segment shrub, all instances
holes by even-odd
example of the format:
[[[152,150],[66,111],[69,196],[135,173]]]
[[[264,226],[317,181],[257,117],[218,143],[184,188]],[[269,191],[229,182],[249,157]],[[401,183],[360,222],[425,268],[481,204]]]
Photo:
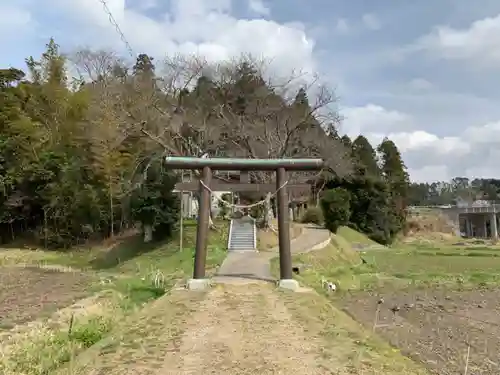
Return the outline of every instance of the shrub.
[[[221,196],[221,198],[218,202],[219,211],[218,213],[218,217],[222,219],[226,219],[230,213],[230,209],[227,204],[223,203],[226,202],[231,203],[231,200],[232,196],[230,193],[226,193]]]
[[[321,199],[320,203],[324,219],[325,227],[333,233],[336,233],[339,227],[348,224],[350,216],[350,193],[346,190],[342,188],[337,188],[326,191]]]
[[[306,210],[303,214],[300,219],[300,222],[304,223],[308,223],[320,225],[323,224],[324,219],[323,218],[323,214],[320,207],[314,206],[315,207],[310,207],[306,209]]]

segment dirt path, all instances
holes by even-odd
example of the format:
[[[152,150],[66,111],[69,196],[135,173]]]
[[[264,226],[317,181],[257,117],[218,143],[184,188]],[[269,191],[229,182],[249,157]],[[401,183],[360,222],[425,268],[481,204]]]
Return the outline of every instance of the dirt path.
[[[210,291],[198,309],[187,322],[177,350],[167,352],[163,366],[155,375],[165,375],[248,374],[328,374],[329,372],[317,366],[317,356],[321,353],[319,341],[307,336],[301,326],[296,322],[271,286],[263,285],[238,286],[234,285],[220,285]]]
[[[294,320],[272,285],[252,282],[259,281],[273,281],[270,269],[270,260],[277,255],[279,249],[269,252],[230,252],[214,279],[217,285],[214,289],[210,290],[202,303],[183,328],[184,333],[174,350],[168,351],[162,368],[158,371],[156,375],[253,374],[328,374],[329,372],[318,366],[318,356],[322,351],[318,339],[305,334],[303,327]],[[305,252],[328,241],[330,235],[328,231],[316,228],[305,227],[301,235],[292,242],[291,249],[293,253]]]
[[[321,366],[322,340],[319,333],[311,333],[292,313],[281,293],[274,284],[262,280],[271,279],[269,260],[278,253],[247,253],[230,252],[221,268],[222,272],[233,272],[233,276],[219,276],[215,278],[215,286],[208,290],[197,292],[177,290],[157,300],[149,310],[140,313],[137,321],[131,320],[125,329],[101,347],[89,352],[85,358],[81,356],[80,363],[64,374],[93,375],[130,374],[139,375],[205,375],[209,374],[226,375],[289,374],[320,375],[332,373]],[[305,251],[329,238],[329,233],[312,229],[292,242],[292,253]],[[244,273],[236,278],[235,273]]]

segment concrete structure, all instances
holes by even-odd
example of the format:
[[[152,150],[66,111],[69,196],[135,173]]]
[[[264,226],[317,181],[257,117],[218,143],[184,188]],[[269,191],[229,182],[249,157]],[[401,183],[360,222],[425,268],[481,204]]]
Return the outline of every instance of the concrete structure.
[[[462,204],[455,206],[446,206],[434,207],[450,219],[457,229],[459,228],[460,235],[465,237],[488,238],[497,239],[499,222],[500,204],[492,204],[486,201],[480,201],[468,205]]]

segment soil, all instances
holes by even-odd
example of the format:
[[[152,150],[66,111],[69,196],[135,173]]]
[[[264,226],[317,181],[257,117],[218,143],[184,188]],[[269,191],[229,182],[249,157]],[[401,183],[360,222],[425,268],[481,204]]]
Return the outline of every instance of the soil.
[[[179,339],[175,348],[168,352],[163,365],[155,375],[174,374],[221,374],[260,374],[330,374],[330,372],[319,366],[317,354],[321,352],[319,342],[310,338],[300,325],[294,320],[284,304],[270,286],[256,284],[245,286],[224,285],[214,288],[184,327],[184,334]]]
[[[84,274],[76,272],[62,272],[31,267],[24,268],[14,267],[0,268],[0,329],[8,329],[17,324],[21,324],[47,315],[59,309],[72,304],[77,300],[90,295],[88,289],[91,278]]]
[[[500,290],[450,291],[440,289],[434,290],[424,290],[407,291],[386,291],[375,293],[361,292],[343,296],[338,301],[350,315],[371,329],[375,327],[375,331],[408,356],[423,363],[434,373],[442,375],[463,374],[467,364],[469,374],[480,375],[500,374],[500,366],[498,355],[500,351]]]

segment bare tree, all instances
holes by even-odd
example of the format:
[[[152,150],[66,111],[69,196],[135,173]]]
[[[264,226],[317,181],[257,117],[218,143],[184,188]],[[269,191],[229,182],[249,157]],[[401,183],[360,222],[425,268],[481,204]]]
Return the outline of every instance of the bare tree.
[[[150,155],[197,156],[201,155],[254,158],[319,157],[325,160],[329,171],[339,175],[350,173],[350,161],[342,143],[325,134],[325,126],[338,123],[339,117],[335,109],[336,98],[326,86],[320,86],[317,81],[308,84],[300,82],[301,74],[293,75],[286,79],[274,80],[266,75],[266,63],[247,57],[219,64],[209,64],[205,59],[180,57],[166,59],[154,76],[144,79],[137,75],[129,75],[125,78],[116,77],[116,66],[124,65],[111,54],[80,52],[78,62],[89,77],[98,77],[99,100],[105,97],[107,103],[114,103],[110,107],[120,130],[115,132],[116,142],[123,142],[129,137],[144,136],[143,149]],[[273,173],[255,172],[251,175],[256,182],[269,183],[274,179]],[[306,181],[314,176],[306,173],[295,173],[290,176],[290,182]],[[266,214],[270,211],[271,194],[267,194]]]
[[[347,151],[342,143],[326,134],[326,125],[338,124],[340,117],[335,109],[336,97],[326,86],[320,86],[317,81],[306,83],[299,83],[300,75],[293,75],[286,80],[274,83],[271,77],[265,80],[260,65],[246,59],[232,66],[232,83],[228,86],[229,92],[225,92],[226,101],[221,112],[223,127],[229,136],[226,146],[231,155],[250,158],[309,158],[316,157],[325,159],[328,171],[340,175],[350,174],[351,164]],[[271,183],[274,179],[274,173],[252,172],[253,179],[261,183]],[[289,176],[289,182],[305,182],[317,175],[309,173],[294,173]],[[264,226],[268,225],[270,209],[271,193],[266,194],[265,220]]]

